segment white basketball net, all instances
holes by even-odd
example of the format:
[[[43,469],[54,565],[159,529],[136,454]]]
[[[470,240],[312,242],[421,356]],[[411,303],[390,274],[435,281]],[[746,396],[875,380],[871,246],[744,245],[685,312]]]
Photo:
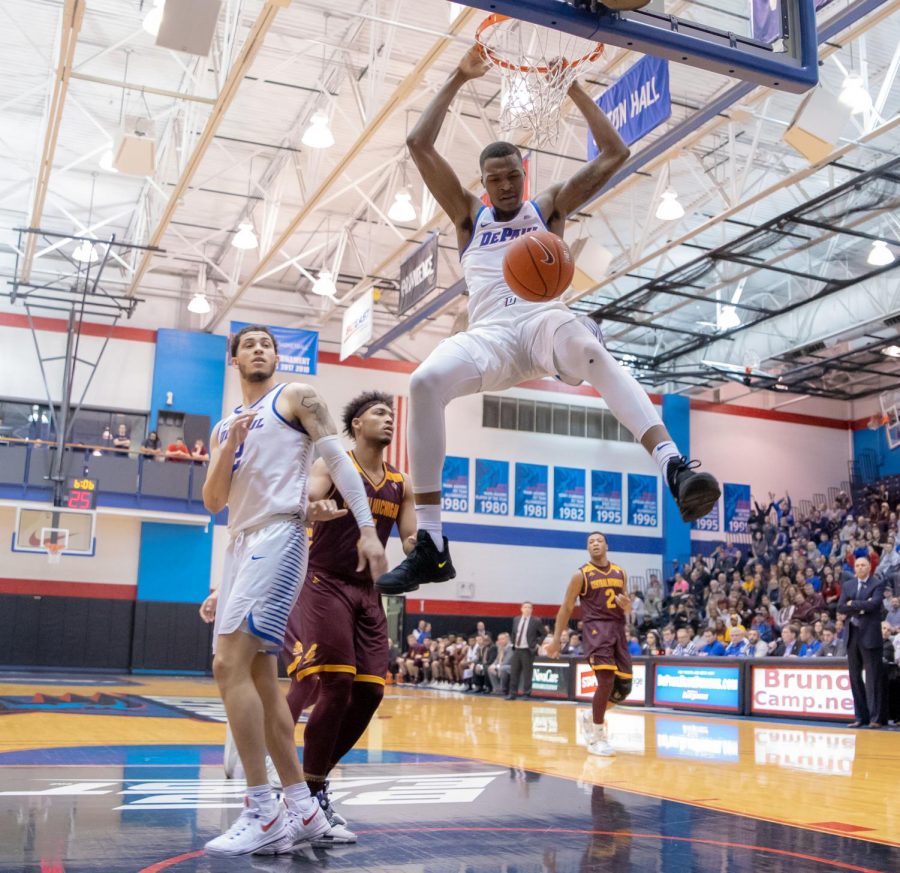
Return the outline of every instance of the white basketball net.
[[[485,57],[499,72],[502,80],[500,126],[503,131],[519,128],[529,131],[538,145],[558,138],[561,109],[572,81],[601,56],[603,49],[602,44],[556,30],[495,14],[487,17],[476,32],[476,39]]]

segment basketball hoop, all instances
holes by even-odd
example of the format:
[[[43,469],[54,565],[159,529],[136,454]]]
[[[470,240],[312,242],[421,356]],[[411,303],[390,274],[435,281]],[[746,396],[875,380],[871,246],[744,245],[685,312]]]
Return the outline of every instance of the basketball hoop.
[[[50,542],[45,542],[43,546],[47,553],[47,562],[52,565],[59,564],[63,550],[65,549],[65,542],[59,542],[54,543]]]
[[[68,529],[62,528],[42,528],[40,540],[42,549],[46,552],[48,564],[54,565],[59,564],[63,551],[67,548],[69,540],[69,533]]]
[[[601,56],[604,44],[499,14],[491,14],[482,21],[474,36],[485,59],[498,70],[502,81],[500,127],[504,132],[518,127],[531,131],[538,145],[558,137],[560,112],[569,88],[575,77]]]

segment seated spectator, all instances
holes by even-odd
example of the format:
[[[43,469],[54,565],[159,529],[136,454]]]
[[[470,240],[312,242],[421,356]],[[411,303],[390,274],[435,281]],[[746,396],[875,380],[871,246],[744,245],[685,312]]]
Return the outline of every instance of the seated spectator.
[[[202,439],[196,439],[191,452],[191,456],[194,461],[199,463],[203,463],[209,461],[209,454],[204,442]]]
[[[814,618],[815,612],[815,605],[809,602],[802,591],[798,591],[794,597],[794,603],[793,622],[809,623]]]
[[[735,626],[731,628],[730,642],[724,653],[726,657],[747,657],[749,653],[748,650],[749,646],[745,634],[745,629],[741,626]]]
[[[485,631],[480,636],[481,644],[479,661],[474,665],[473,686],[473,690],[478,693],[490,693],[490,687],[487,673],[489,665],[493,662],[496,657],[497,651],[497,646],[493,643],[491,635]]]
[[[113,442],[114,438],[109,427],[104,427],[97,444],[99,448],[95,449],[93,453],[96,456],[107,454],[111,454],[114,446]]]
[[[748,649],[746,657],[757,658],[765,657],[769,652],[768,642],[761,637],[757,629],[751,628],[747,634]]]
[[[648,656],[664,656],[666,652],[658,631],[652,629],[647,632],[645,642],[642,647],[641,654]]]
[[[696,656],[697,652],[696,646],[690,636],[690,633],[687,628],[682,627],[678,629],[676,636],[677,642],[670,655],[677,657]]]
[[[816,657],[846,657],[846,648],[843,642],[836,639],[834,628],[827,624],[823,629],[822,634],[822,640],[818,650],[815,654]]]
[[[631,597],[632,608],[630,620],[635,627],[640,628],[644,625],[647,615],[643,592],[637,591]]]
[[[633,628],[628,629],[628,650],[630,655],[634,656],[638,656],[642,654],[641,647],[637,634]]]
[[[581,637],[577,632],[573,632],[570,636],[567,651],[564,656],[573,658],[578,657],[583,657],[583,649]]]
[[[726,650],[724,645],[716,639],[713,629],[707,628],[703,633],[703,644],[697,653],[700,656],[723,656]]]
[[[800,631],[800,646],[799,657],[811,657],[816,655],[821,645],[820,641],[816,637],[811,626],[807,624],[801,626]]]
[[[154,460],[163,460],[162,453],[161,441],[156,431],[151,431],[143,442],[141,448],[142,454],[152,456]]]
[[[800,648],[798,638],[798,631],[796,627],[792,625],[786,625],[781,632],[781,638],[770,652],[770,655],[777,657],[798,657]]]
[[[673,599],[685,596],[689,593],[689,583],[681,573],[676,573],[675,582],[672,589],[672,595]]]
[[[662,630],[662,644],[666,654],[671,654],[676,644],[675,631],[674,627],[670,625],[666,625]]]
[[[511,659],[514,648],[510,645],[510,634],[502,631],[497,637],[496,655],[493,661],[488,667],[488,677],[491,693],[501,692],[504,696],[508,693]]]
[[[886,622],[891,629],[893,633],[900,631],[900,596],[893,596],[890,601],[889,607],[885,619]]]
[[[836,606],[839,600],[841,592],[841,587],[831,570],[826,570],[824,574],[822,588],[820,592],[826,606]]]
[[[123,451],[130,449],[131,444],[131,440],[128,434],[127,426],[124,424],[118,424],[117,432],[113,440],[113,447],[118,450]]]
[[[407,649],[399,668],[399,677],[401,682],[415,684],[422,680],[422,669],[426,652],[425,647],[418,643],[414,634],[410,634],[407,638]]]
[[[166,451],[166,460],[177,462],[191,461],[192,457],[189,449],[181,438],[176,438],[176,440],[168,445]]]
[[[425,630],[427,624],[425,620],[420,620],[415,631],[413,631],[416,637],[416,641],[423,645],[426,639],[430,639],[431,634]]]
[[[746,630],[742,622],[742,617],[735,612],[730,613],[728,622],[725,627],[724,636],[724,643],[731,643],[731,636],[734,630],[738,629],[743,632]]]

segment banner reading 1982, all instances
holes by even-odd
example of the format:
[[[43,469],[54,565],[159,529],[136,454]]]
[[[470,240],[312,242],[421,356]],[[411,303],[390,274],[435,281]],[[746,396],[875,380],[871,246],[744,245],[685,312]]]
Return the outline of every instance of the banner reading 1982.
[[[548,512],[548,467],[543,465],[516,463],[515,468],[515,515],[522,517],[546,519]]]
[[[476,459],[475,468],[475,513],[491,515],[507,515],[509,511],[509,462],[503,461]]]
[[[622,474],[617,472],[593,470],[591,474],[591,522],[622,525]]]
[[[747,532],[750,512],[751,493],[749,485],[729,483],[724,483],[723,492],[725,533],[742,533]]]
[[[651,527],[657,526],[659,517],[657,494],[657,476],[629,473],[627,477],[628,493],[628,525]]]
[[[469,512],[469,459],[464,457],[446,456],[444,463],[442,477],[442,507],[444,511]]]
[[[583,469],[563,467],[554,467],[554,518],[558,520],[584,522],[585,518],[585,473]]]

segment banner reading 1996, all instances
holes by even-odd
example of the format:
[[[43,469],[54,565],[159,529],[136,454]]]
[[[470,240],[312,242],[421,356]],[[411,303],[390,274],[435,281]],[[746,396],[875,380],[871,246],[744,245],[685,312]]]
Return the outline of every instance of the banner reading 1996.
[[[558,520],[585,522],[585,473],[583,469],[563,467],[554,467],[554,518]]]
[[[591,522],[622,525],[622,473],[616,472],[593,470],[591,474]]]
[[[657,494],[657,476],[629,473],[627,477],[628,493],[628,525],[651,527],[657,526],[659,516]]]
[[[724,516],[725,532],[730,533],[742,533],[747,532],[750,512],[751,493],[749,485],[729,483],[724,483],[723,488]]]
[[[495,515],[507,515],[509,511],[509,462],[503,461],[476,459],[475,466],[475,512],[480,514]]]
[[[443,511],[460,512],[469,512],[469,459],[464,457],[446,456],[444,463],[442,477],[442,507]]]
[[[516,463],[515,470],[515,515],[522,517],[546,519],[548,512],[548,467],[543,465]]]

